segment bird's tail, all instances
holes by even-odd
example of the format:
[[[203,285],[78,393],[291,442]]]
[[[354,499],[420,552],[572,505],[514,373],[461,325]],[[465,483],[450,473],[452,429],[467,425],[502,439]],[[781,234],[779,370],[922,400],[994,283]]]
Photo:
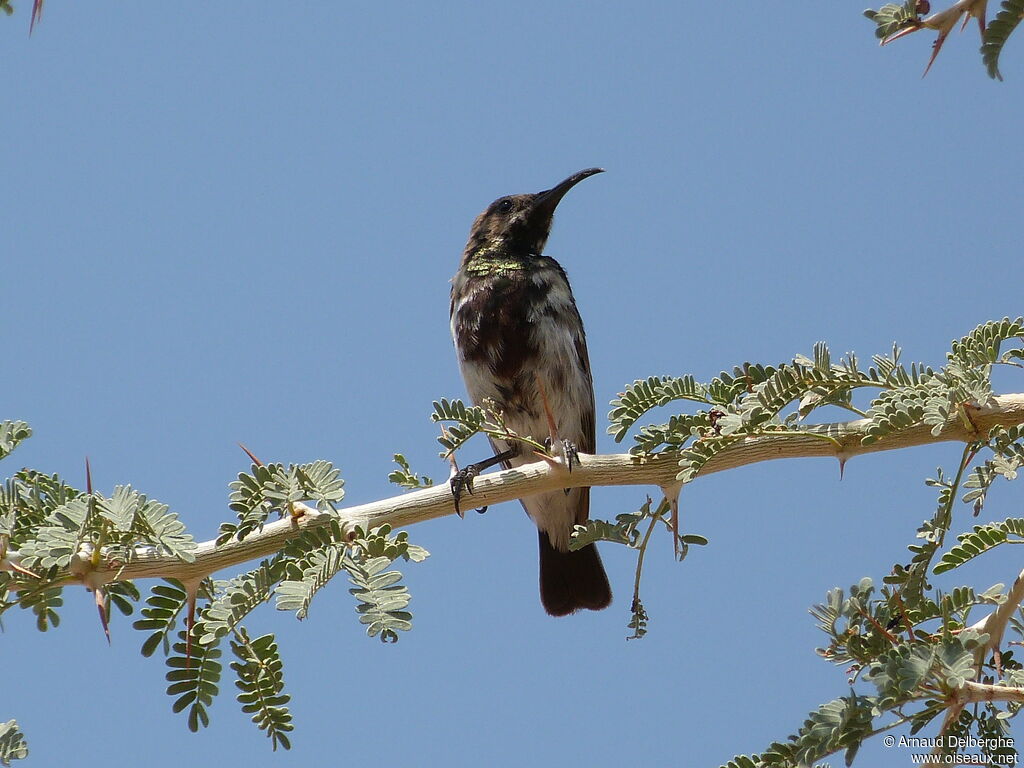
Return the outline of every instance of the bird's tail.
[[[612,597],[608,580],[595,545],[591,544],[575,551],[560,551],[552,545],[546,532],[539,530],[540,569],[540,587],[541,601],[548,614],[555,616],[564,616],[581,609],[602,610],[610,604]]]

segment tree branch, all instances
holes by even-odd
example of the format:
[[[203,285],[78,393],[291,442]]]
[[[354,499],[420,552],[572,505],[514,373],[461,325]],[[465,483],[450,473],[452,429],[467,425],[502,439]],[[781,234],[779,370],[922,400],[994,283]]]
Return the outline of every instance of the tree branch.
[[[1016,578],[1010,590],[1006,595],[1006,600],[991,613],[968,628],[989,635],[988,640],[978,648],[975,654],[975,666],[980,670],[985,658],[990,651],[998,654],[1007,625],[1024,599],[1024,571],[1020,572]]]
[[[1024,424],[1024,393],[996,396],[988,406],[966,406],[969,424],[958,418],[950,419],[936,436],[928,425],[916,425],[866,446],[860,443],[872,421],[865,419],[810,427],[811,434],[766,435],[747,438],[715,456],[700,470],[700,476],[770,460],[829,456],[842,462],[858,455],[947,441],[983,440],[991,427]],[[626,454],[580,455],[580,465],[568,474],[563,467],[544,460],[505,471],[478,476],[470,502],[480,506],[500,503],[543,491],[580,486],[653,485],[667,489],[676,484],[677,459],[672,453],[641,457]],[[327,524],[328,518],[303,505],[300,516],[272,522],[240,542],[233,540],[218,547],[213,540],[199,544],[192,564],[159,555],[151,548],[140,548],[134,561],[121,568],[102,564],[94,569],[88,556],[75,558],[66,580],[95,586],[109,581],[148,578],[174,578],[185,582],[276,552],[303,528]],[[339,510],[343,524],[368,528],[386,523],[397,528],[454,513],[451,492],[446,483],[434,487]],[[17,552],[10,551],[0,564],[0,569],[20,566]]]
[[[1024,702],[1024,688],[1009,686],[1001,686],[978,683],[973,681],[966,681],[963,687],[957,691],[954,697],[954,702],[961,707],[966,704],[977,702]]]

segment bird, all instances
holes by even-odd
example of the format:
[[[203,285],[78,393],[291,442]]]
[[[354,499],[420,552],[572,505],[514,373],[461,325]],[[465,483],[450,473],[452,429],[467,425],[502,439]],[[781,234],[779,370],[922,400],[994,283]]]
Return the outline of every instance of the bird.
[[[485,403],[503,414],[504,425],[520,436],[529,436],[562,458],[570,472],[579,452],[592,453],[596,450],[594,390],[584,327],[565,271],[555,259],[542,254],[551,229],[555,210],[569,189],[604,169],[590,168],[575,173],[549,189],[537,193],[509,195],[496,199],[475,219],[457,271],[451,282],[450,322],[460,370],[471,399],[477,406]],[[545,611],[552,616],[565,616],[581,609],[602,610],[613,599],[607,576],[594,543],[570,552],[569,541],[574,525],[585,524],[589,516],[590,488],[574,488],[533,494],[520,499],[524,509],[538,528],[540,598]],[[496,456],[464,468],[450,479],[457,509],[462,490],[472,491],[472,479],[481,470],[501,463],[507,469],[537,460],[520,441],[491,439]]]

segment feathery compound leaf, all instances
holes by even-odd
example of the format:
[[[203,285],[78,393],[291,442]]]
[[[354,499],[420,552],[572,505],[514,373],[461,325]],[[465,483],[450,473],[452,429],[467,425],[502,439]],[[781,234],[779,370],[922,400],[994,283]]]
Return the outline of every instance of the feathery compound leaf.
[[[989,321],[978,326],[971,333],[952,344],[952,351],[947,355],[950,362],[961,362],[964,366],[975,367],[988,365],[999,361],[1001,342],[1014,338],[1024,338],[1024,316],[1012,320],[1005,318],[999,321]]]
[[[721,768],[765,768],[766,764],[762,761],[761,756],[755,754],[750,756],[740,755],[735,757],[727,763],[719,767]]]
[[[903,29],[918,26],[917,0],[907,0],[901,4],[886,4],[877,11],[869,9],[864,11],[864,16],[876,23],[875,33],[877,38],[884,39]]]
[[[0,501],[4,512],[13,513],[14,523],[10,533],[12,545],[19,548],[23,542],[35,538],[37,527],[45,523],[49,516],[59,507],[80,495],[80,491],[67,485],[56,475],[49,475],[25,469],[20,471],[6,483]]]
[[[99,540],[103,532],[102,526],[96,524],[95,516],[92,512],[92,497],[81,495],[63,503],[48,513],[43,524],[39,525],[32,536],[26,536],[21,548],[24,562],[30,569],[67,568],[73,555],[77,553],[83,542]]]
[[[411,614],[403,609],[408,605],[410,598],[406,587],[397,585],[403,576],[397,571],[383,571],[392,561],[386,557],[374,557],[361,563],[346,555],[344,565],[355,588],[348,591],[361,602],[356,609],[360,616],[360,622],[367,625],[367,634],[372,637],[379,635],[382,642],[398,642],[398,631],[408,631],[411,627]]]
[[[633,382],[611,404],[612,408],[608,416],[610,423],[608,431],[618,443],[641,417],[651,410],[677,400],[687,400],[731,410],[742,396],[750,393],[777,373],[775,368],[746,363],[733,369],[733,374],[723,373],[707,385],[700,384],[690,375],[679,377],[651,377]],[[643,427],[636,439],[637,445],[630,449],[632,453],[652,452],[659,449],[678,450],[693,437],[703,434],[711,425],[711,415],[703,411],[696,414],[672,416],[666,424]]]
[[[133,628],[144,631],[151,629],[152,633],[144,642],[141,650],[142,656],[149,657],[161,646],[166,657],[170,650],[170,638],[176,624],[177,618],[186,606],[188,598],[187,593],[181,583],[175,580],[167,580],[167,583],[155,585],[150,596],[146,599],[146,607],[140,612],[144,618],[134,621]]]
[[[846,765],[850,765],[863,740],[871,734],[873,698],[859,695],[851,691],[850,696],[839,698],[821,706],[817,711],[811,713],[801,729],[793,740],[796,762],[810,765],[816,760],[840,749],[844,749]],[[776,747],[781,745],[772,745],[766,756]]]
[[[12,719],[0,725],[0,765],[7,766],[14,760],[27,758],[29,751],[23,735],[16,720]]]
[[[971,443],[964,447],[958,471],[954,479],[949,481],[939,467],[936,479],[927,479],[925,484],[938,488],[937,508],[932,518],[923,522],[917,533],[917,538],[922,540],[922,544],[907,546],[913,557],[909,565],[895,564],[890,575],[885,578],[885,583],[901,585],[901,595],[906,606],[913,610],[919,606],[924,598],[924,591],[930,587],[927,577],[931,563],[944,541],[951,524],[953,509],[961,482],[976,451]]]
[[[37,528],[35,538],[25,540],[20,551],[25,565],[32,570],[55,568],[65,569],[69,566],[72,556],[76,554],[84,537],[84,530],[55,525],[47,525]],[[60,509],[67,511],[79,506],[83,512],[87,504],[80,500],[73,500]]]
[[[1001,476],[1009,480],[1015,479],[1021,466],[1024,466],[1024,424],[1010,428],[995,427],[991,430],[986,446],[995,454],[993,458],[976,467],[965,482],[964,487],[970,489],[963,497],[963,502],[967,503],[974,502],[974,515],[979,514],[985,503],[989,489],[996,478]]]
[[[671,416],[668,422],[658,425],[646,425],[634,436],[635,444],[629,451],[634,454],[649,454],[660,450],[677,451],[692,439],[697,438],[712,431],[712,420],[709,411],[700,411],[694,414],[686,414]]]
[[[270,600],[272,587],[281,577],[280,561],[263,560],[258,567],[247,573],[230,580],[218,595],[202,612],[196,623],[193,631],[198,645],[203,646],[214,645],[227,633],[237,627],[241,620],[259,605]]]
[[[289,577],[297,577],[305,566],[303,558],[316,551],[333,544],[347,544],[355,533],[349,528],[347,533],[342,527],[337,518],[327,519],[327,524],[303,529],[295,536],[289,539],[286,543],[282,553],[284,557],[282,564]]]
[[[1024,518],[1008,518],[1002,522],[976,526],[970,531],[958,535],[958,544],[944,554],[933,570],[937,574],[952,570],[983,553],[1011,539],[1009,537],[1014,535],[1016,541],[1024,540]]]
[[[366,557],[376,557],[383,556],[392,561],[400,557],[407,561],[420,562],[428,557],[429,553],[421,547],[408,542],[408,532],[400,531],[391,537],[391,525],[383,524],[372,529],[368,533],[364,533],[362,527],[356,526],[354,537],[350,540],[350,544],[361,551]]]
[[[872,356],[873,367],[868,370],[868,378],[883,387],[915,387],[934,375],[934,371],[929,367],[916,363],[912,364],[909,370],[900,363],[902,349],[894,343],[891,357],[876,355]]]
[[[194,562],[196,543],[179,518],[167,505],[148,498],[143,495],[138,495],[138,506],[132,525],[132,533],[138,537],[128,551],[132,552],[138,543],[145,543],[155,547],[160,555],[176,558],[185,562]]]
[[[950,593],[942,595],[937,606],[936,616],[952,616],[958,614],[964,614],[976,605],[994,602],[991,597],[984,595],[978,596],[971,587],[957,587]]]
[[[1008,339],[1024,337],[1024,318],[1014,319],[1005,318],[996,322],[983,324],[959,341],[954,341],[947,357],[948,363],[938,375],[929,368],[912,366],[909,372],[899,365],[899,348],[894,346],[892,358],[874,357],[882,383],[895,388],[883,392],[873,401],[867,415],[872,422],[861,442],[867,445],[895,432],[920,423],[929,424],[936,435],[955,413],[961,402],[986,402],[992,395],[989,379],[991,366],[999,359],[999,345]]]
[[[388,476],[388,480],[392,483],[408,489],[417,489],[433,486],[433,480],[429,477],[425,476],[421,477],[416,473],[412,471],[408,462],[402,454],[397,453],[393,455],[393,459],[399,468],[391,472]]]
[[[134,605],[140,599],[140,595],[133,581],[114,581],[107,584],[103,589],[107,605],[107,612],[109,616],[111,606],[116,607],[122,615],[129,616],[134,612]]]
[[[712,405],[724,406],[734,405],[740,396],[753,391],[754,387],[762,383],[775,374],[776,370],[773,366],[763,366],[759,364],[744,363],[743,365],[734,367],[732,375],[723,372],[707,386],[708,394]]]
[[[626,387],[619,397],[611,401],[611,409],[608,415],[610,423],[607,431],[614,436],[615,442],[620,442],[635,422],[647,412],[667,402],[662,386],[670,377],[650,377],[644,380],[637,380]]]
[[[98,493],[75,495],[50,511],[36,529],[33,536],[26,535],[21,552],[29,568],[68,567],[72,557],[82,550],[93,551],[100,547],[105,561],[126,563],[134,560],[142,547],[154,547],[160,554],[188,561],[194,560],[195,543],[175,514],[168,511],[168,506],[150,499],[127,486],[117,486],[110,498]],[[66,500],[71,494],[61,493]]]
[[[229,508],[236,512],[240,523],[234,526],[221,525],[221,534],[216,542],[220,544],[232,537],[240,541],[253,532],[262,528],[271,511],[271,506],[264,495],[263,486],[273,482],[272,468],[253,464],[251,474],[239,473],[236,481],[230,482]]]
[[[716,437],[703,439],[694,443],[682,451],[679,460],[680,471],[675,478],[683,483],[687,483],[693,480],[708,461],[737,442],[741,438]]]
[[[696,381],[692,375],[686,375],[682,377],[664,377],[661,384],[662,398],[665,403],[680,400],[689,400],[705,404],[709,402],[707,388],[702,384]]]
[[[983,61],[991,78],[1001,80],[1003,79],[999,70],[999,57],[1007,39],[1015,30],[1024,15],[1024,0],[1003,0],[1001,9],[993,20],[987,25],[983,38],[981,49]]]
[[[776,420],[780,412],[792,402],[801,400],[821,383],[822,377],[803,365],[781,365],[773,374],[763,381],[753,386],[750,396],[742,398],[739,405],[739,411],[744,427],[749,431],[769,422]]]
[[[861,441],[863,445],[870,445],[891,434],[919,423],[925,423],[926,412],[935,427],[935,419],[939,418],[938,414],[944,413],[948,414],[950,409],[950,391],[934,377],[921,381],[920,384],[883,391],[872,403],[867,415],[872,421]],[[946,422],[944,417],[938,423],[939,427]]]
[[[612,408],[608,415],[611,424],[607,430],[618,443],[638,419],[653,408],[662,406],[677,400],[688,400],[705,404],[710,404],[708,390],[704,385],[699,383],[690,374],[682,377],[650,377],[645,380],[636,380],[616,399],[611,402]]]
[[[340,471],[329,462],[316,461],[308,464],[285,466],[279,463],[251,465],[251,474],[241,473],[229,486],[231,492],[229,506],[238,516],[239,524],[222,524],[217,542],[222,543],[233,538],[240,541],[253,532],[260,530],[272,513],[282,516],[292,513],[293,505],[308,501],[315,502],[319,512],[333,514],[335,504],[344,497],[344,482],[340,477]]]
[[[456,451],[471,438],[483,430],[487,419],[485,411],[477,405],[467,408],[461,400],[452,400],[443,399],[433,402],[434,412],[431,416],[432,421],[436,423],[446,423],[443,434],[436,439],[446,449],[441,455],[446,458]]]
[[[130,529],[139,508],[140,494],[129,486],[116,486],[111,497],[97,497],[95,507],[99,516],[109,521],[115,531],[126,531]]]
[[[637,597],[632,601],[631,608],[631,618],[627,625],[628,629],[632,630],[632,634],[627,636],[627,640],[632,639],[642,639],[647,633],[647,626],[649,618],[641,600]]]
[[[289,733],[293,730],[292,717],[286,705],[291,697],[283,692],[283,679],[282,662],[274,636],[270,634],[251,640],[243,628],[239,628],[237,635],[239,641],[231,640],[232,653],[240,660],[231,662],[230,666],[237,676],[236,686],[240,692],[236,697],[245,713],[252,713],[252,721],[271,738],[274,752],[279,746],[290,750]]]
[[[976,674],[973,649],[978,643],[971,644],[969,637],[959,637],[944,640],[935,649],[937,671],[942,677],[947,686],[954,689],[961,688],[967,680],[973,679]]]
[[[303,493],[304,499],[315,502],[319,512],[328,513],[335,511],[333,505],[343,500],[345,494],[344,487],[345,482],[340,476],[341,471],[331,463],[323,460],[318,460],[313,462],[296,466],[294,470]]]
[[[17,446],[21,442],[31,436],[32,432],[28,424],[23,421],[15,421],[5,420],[0,423],[0,459],[4,458],[12,452]]]
[[[52,581],[57,578],[58,570],[56,567],[46,572],[42,580],[33,580],[27,584],[19,585],[16,604],[22,609],[31,609],[36,616],[36,626],[39,631],[46,631],[51,628],[57,628],[60,623],[60,617],[57,611],[63,606],[62,587],[58,586],[52,586]],[[9,603],[3,606],[3,611],[12,606]]]
[[[167,689],[168,695],[177,697],[172,706],[173,712],[178,713],[188,708],[188,728],[195,733],[201,726],[206,728],[209,724],[208,708],[218,693],[222,666],[218,660],[221,656],[221,650],[214,645],[193,647],[191,659],[186,656],[185,630],[178,633],[181,641],[174,644],[172,655],[167,658],[166,663],[171,669],[166,675],[166,679],[170,684]]]
[[[367,533],[357,526],[344,535],[335,521],[327,528],[308,529],[290,541],[284,552],[286,559],[283,564],[288,577],[275,589],[277,610],[293,610],[300,620],[306,617],[313,597],[341,570],[347,571],[354,577],[360,577],[363,562],[369,558],[378,558],[390,563],[400,557],[408,561],[420,562],[430,555],[426,550],[409,542],[407,532],[401,531],[392,536],[390,525],[378,526]],[[391,573],[400,578],[400,574],[396,571]],[[407,594],[403,600],[408,603]]]
[[[589,519],[585,525],[575,525],[570,541],[570,550],[574,551],[599,541],[608,541],[625,545],[635,548],[639,543],[640,534],[635,528],[642,518],[642,513],[624,513],[616,516],[616,520],[614,524],[598,519]]]
[[[301,620],[307,617],[310,604],[316,593],[324,586],[343,568],[342,561],[345,548],[343,545],[331,544],[322,549],[309,552],[303,559],[300,579],[285,579],[275,588],[276,608],[280,610],[295,611],[297,618]]]

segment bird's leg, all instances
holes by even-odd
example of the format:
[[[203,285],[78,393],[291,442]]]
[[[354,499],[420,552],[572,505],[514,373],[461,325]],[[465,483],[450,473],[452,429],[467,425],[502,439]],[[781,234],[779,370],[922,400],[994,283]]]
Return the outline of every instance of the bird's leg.
[[[541,395],[541,401],[544,405],[544,415],[548,421],[548,437],[544,440],[544,444],[550,456],[545,456],[538,454],[542,459],[555,463],[552,452],[553,446],[558,445],[558,454],[565,463],[565,467],[570,473],[572,469],[572,461],[580,465],[580,453],[572,440],[563,440],[558,438],[558,427],[555,423],[555,418],[551,411],[551,405],[548,401],[548,394],[544,388],[544,384],[539,373],[537,379],[537,388]],[[562,493],[568,496],[571,488],[562,488]]]
[[[580,451],[572,440],[563,440],[558,437],[558,427],[555,423],[555,418],[551,412],[551,405],[548,401],[548,394],[544,388],[544,383],[538,374],[537,381],[537,388],[541,395],[541,401],[544,405],[544,415],[548,422],[548,437],[543,441],[550,455],[540,457],[550,461],[552,457],[561,457],[566,469],[571,473],[573,464],[580,466]],[[552,453],[553,448],[558,454]],[[568,487],[564,492],[568,494]]]
[[[464,492],[473,493],[473,480],[482,471],[516,457],[519,453],[520,447],[516,442],[507,450],[499,453],[485,460],[468,465],[464,469],[454,471],[450,479],[450,485],[453,496],[455,511],[462,518],[463,513],[460,507],[460,502]],[[480,513],[486,512],[487,506],[476,510]],[[453,471],[455,467],[453,462]]]

